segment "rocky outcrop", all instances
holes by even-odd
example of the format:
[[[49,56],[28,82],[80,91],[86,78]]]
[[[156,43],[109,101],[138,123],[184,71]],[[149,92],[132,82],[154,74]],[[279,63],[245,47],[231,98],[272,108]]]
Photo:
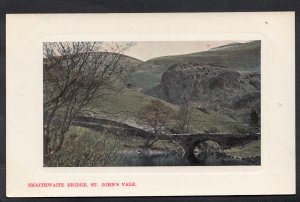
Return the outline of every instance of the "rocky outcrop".
[[[220,112],[242,122],[249,122],[251,110],[253,109],[259,113],[260,111],[260,72],[249,72],[237,71],[224,67],[209,65],[205,65],[197,63],[178,63],[171,66],[163,75],[160,84],[146,92],[146,94],[159,98],[171,103],[177,104],[188,101],[192,103],[196,107],[200,107]]]

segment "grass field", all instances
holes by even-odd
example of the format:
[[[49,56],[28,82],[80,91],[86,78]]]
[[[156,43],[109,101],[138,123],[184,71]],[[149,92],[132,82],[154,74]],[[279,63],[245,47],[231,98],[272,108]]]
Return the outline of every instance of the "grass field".
[[[236,156],[245,157],[251,157],[260,156],[261,154],[261,141],[259,140],[255,140],[251,142],[250,143],[243,146],[235,147],[229,149],[224,151],[228,154],[232,154]]]
[[[128,120],[137,121],[139,112],[155,98],[142,94],[135,90],[127,90],[120,92],[108,92],[103,96],[95,100],[90,106],[91,110],[116,120]],[[214,132],[239,132],[246,129],[245,127],[231,118],[220,113],[212,111],[209,111],[209,114],[203,112],[192,107],[191,111],[190,132],[203,132],[207,131]],[[175,120],[175,116],[179,108],[178,106],[162,101],[169,108],[171,113],[168,125],[169,129],[175,127],[176,122]]]

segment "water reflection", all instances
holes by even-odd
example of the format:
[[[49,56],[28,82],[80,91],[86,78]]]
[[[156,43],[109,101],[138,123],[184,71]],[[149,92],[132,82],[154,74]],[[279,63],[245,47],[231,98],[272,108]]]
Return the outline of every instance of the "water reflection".
[[[191,165],[186,158],[184,158],[175,154],[164,152],[148,150],[142,152],[138,151],[134,151],[118,153],[117,156],[117,161],[120,166],[186,166]]]
[[[133,151],[135,150],[131,151],[121,152],[117,154],[117,162],[118,166],[211,166],[234,165],[260,165],[260,157],[246,158],[233,158],[229,156],[217,156],[214,154],[210,155],[206,155],[207,157],[204,162],[200,163],[199,162],[191,161],[189,158],[180,156],[176,153],[160,151],[153,150]]]

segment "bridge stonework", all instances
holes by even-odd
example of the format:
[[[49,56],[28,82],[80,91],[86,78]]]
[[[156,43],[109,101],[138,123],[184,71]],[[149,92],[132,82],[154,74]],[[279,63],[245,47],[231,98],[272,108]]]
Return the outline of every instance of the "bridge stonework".
[[[195,156],[195,151],[196,147],[200,144],[205,142],[210,141],[217,143],[221,148],[223,150],[227,149],[232,147],[245,145],[251,141],[260,139],[260,135],[259,133],[255,134],[235,134],[207,133],[198,133],[196,134],[182,134],[174,135],[174,139],[183,149],[185,153],[184,156],[192,163],[199,164],[203,163]],[[223,155],[220,152],[219,155]]]

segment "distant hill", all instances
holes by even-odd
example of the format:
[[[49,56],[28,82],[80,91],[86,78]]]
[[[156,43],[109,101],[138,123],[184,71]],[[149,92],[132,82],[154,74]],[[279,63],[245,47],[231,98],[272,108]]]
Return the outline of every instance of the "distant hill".
[[[95,57],[99,57],[107,58],[107,60],[111,59],[113,57],[119,57],[119,61],[117,62],[122,63],[128,65],[132,66],[130,67],[134,67],[138,66],[144,62],[140,60],[136,58],[135,58],[122,54],[111,52],[92,52],[90,56],[91,59]],[[43,58],[43,62],[46,63],[50,60],[47,58]],[[56,57],[58,58],[62,57],[60,56]],[[48,70],[47,68],[46,71]],[[53,67],[55,67],[54,65]]]
[[[260,71],[260,51],[261,45],[260,41],[254,41],[246,43],[238,43],[230,44],[214,48],[207,51],[199,52],[188,54],[181,55],[160,57],[151,59],[143,63],[141,63],[135,72],[129,75],[125,78],[132,83],[136,87],[142,88],[148,90],[160,83],[163,73],[166,72],[171,65],[183,63],[195,63],[204,65],[208,65],[220,67],[238,71],[256,72]]]
[[[88,62],[93,60],[92,59],[95,57],[100,57],[99,61],[103,59],[100,58],[104,58],[106,59],[101,62],[103,68],[106,64],[112,63],[110,61],[114,61],[119,64],[126,67],[127,71],[125,72],[129,72],[129,74],[135,71],[137,67],[141,65],[144,62],[138,59],[122,54],[110,52],[93,52],[92,54],[91,52]],[[54,62],[47,58],[43,58],[44,66],[44,72],[43,70],[44,77],[44,81],[48,81],[52,80],[51,74],[55,74],[58,72],[63,73],[58,69],[62,66],[60,66],[54,63]],[[120,84],[117,85],[122,85],[127,82],[124,82],[124,74],[122,74],[120,78],[115,82]],[[44,65],[49,62],[54,64],[52,65]],[[83,66],[82,72],[83,71],[85,71]],[[114,58],[119,58],[117,59]]]

